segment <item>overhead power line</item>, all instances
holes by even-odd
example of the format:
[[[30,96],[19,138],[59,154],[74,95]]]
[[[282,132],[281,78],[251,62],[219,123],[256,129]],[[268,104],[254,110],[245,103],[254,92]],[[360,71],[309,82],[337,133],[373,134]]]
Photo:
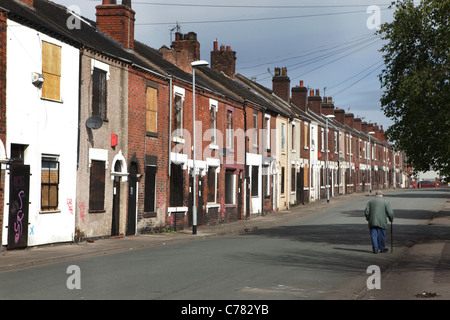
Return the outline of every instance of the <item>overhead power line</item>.
[[[200,7],[221,8],[237,8],[260,9],[293,9],[297,8],[301,9],[308,8],[339,8],[362,7],[368,7],[367,4],[328,5],[240,5],[218,4],[198,4],[176,3],[172,3],[150,2],[134,1],[133,4],[145,5],[166,6]],[[381,4],[372,4],[379,6],[389,6],[391,3],[383,3]]]
[[[183,25],[188,24],[205,24],[212,23],[216,24],[219,23],[242,22],[249,22],[260,21],[275,20],[294,19],[303,18],[316,17],[327,16],[342,15],[347,14],[362,13],[366,13],[366,11],[357,10],[359,11],[350,11],[327,13],[300,15],[291,16],[275,17],[253,18],[232,19],[216,20],[192,21],[178,21],[178,23]],[[136,26],[165,25],[172,25],[176,23],[172,21],[173,22],[162,22],[140,23],[136,23]],[[385,9],[381,8],[380,10],[387,10],[387,8]]]

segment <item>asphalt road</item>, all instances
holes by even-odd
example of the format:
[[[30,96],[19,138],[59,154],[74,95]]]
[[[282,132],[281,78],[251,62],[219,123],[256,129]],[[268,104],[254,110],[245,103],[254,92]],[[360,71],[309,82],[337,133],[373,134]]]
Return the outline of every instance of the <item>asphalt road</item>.
[[[327,209],[275,227],[258,230],[238,236],[209,238],[94,257],[4,272],[0,273],[0,299],[108,299],[205,300],[216,299],[220,300],[261,299],[275,300],[308,299],[354,299],[366,285],[368,266],[377,265],[383,272],[399,258],[404,250],[414,244],[429,239],[449,239],[447,229],[431,226],[427,223],[448,198],[448,190],[439,191],[426,189],[394,192],[387,194],[384,198],[389,201],[395,213],[394,230],[394,252],[374,255],[371,249],[368,227],[363,215],[363,210],[370,197],[361,197],[352,201],[331,206]],[[387,232],[387,244],[390,249],[390,228]]]

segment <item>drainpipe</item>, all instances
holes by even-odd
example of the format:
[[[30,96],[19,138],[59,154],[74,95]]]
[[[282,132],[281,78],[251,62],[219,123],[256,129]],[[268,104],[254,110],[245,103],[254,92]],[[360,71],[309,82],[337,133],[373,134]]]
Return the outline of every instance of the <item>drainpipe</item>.
[[[81,122],[81,97],[82,77],[82,64],[83,50],[84,49],[80,48],[79,63],[79,84],[78,91],[79,89],[78,96],[78,118],[77,147],[77,170],[79,169],[80,151],[80,142]]]
[[[249,179],[249,175],[247,161],[247,123],[246,104],[248,103],[245,99],[244,102],[243,106],[244,120],[244,127],[245,137],[244,141],[245,151],[244,156],[245,154],[244,176],[245,174],[245,189],[246,193],[245,197],[246,201],[246,217],[247,219],[250,215],[250,208]]]
[[[261,153],[262,157],[261,174],[262,179],[261,180],[261,184],[262,188],[261,193],[261,212],[263,216],[264,214],[264,204],[265,196],[264,192],[265,190],[264,185],[264,181],[265,179],[263,178],[264,172],[264,156],[265,150],[264,146],[266,145],[264,144],[266,136],[268,135],[264,135],[264,130],[265,112],[265,108],[262,113],[262,127],[261,134],[262,132],[261,141]]]
[[[170,158],[171,154],[171,144],[172,136],[171,132],[172,124],[171,119],[172,121],[172,117],[173,97],[173,88],[172,83],[173,85],[173,79],[171,75],[169,78],[169,130],[168,135],[169,139],[168,144],[168,161],[168,176],[171,177],[171,162]]]

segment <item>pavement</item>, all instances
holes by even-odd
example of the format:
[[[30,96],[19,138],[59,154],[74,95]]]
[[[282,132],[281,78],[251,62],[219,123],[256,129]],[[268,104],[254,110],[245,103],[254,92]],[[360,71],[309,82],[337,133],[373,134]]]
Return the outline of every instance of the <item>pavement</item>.
[[[253,217],[251,219],[211,226],[198,226],[197,234],[193,235],[191,228],[175,232],[169,232],[120,237],[113,237],[77,243],[61,243],[30,247],[25,249],[8,251],[4,246],[0,252],[0,272],[32,267],[52,263],[62,262],[131,250],[137,250],[145,248],[168,245],[181,242],[194,241],[207,238],[239,235],[259,229],[272,227],[316,213],[327,207],[354,200],[355,198],[367,196],[367,193],[355,193],[334,198],[329,204],[323,199],[310,204],[297,206],[288,211],[284,211]],[[375,300],[450,299],[450,231],[448,239],[415,244],[409,248],[403,248],[399,257],[388,270],[383,271],[381,279],[382,288],[369,290],[365,288],[357,294],[353,295],[352,299],[363,300]],[[450,226],[450,198],[435,215],[429,224],[444,226]],[[390,190],[382,190],[386,194]]]

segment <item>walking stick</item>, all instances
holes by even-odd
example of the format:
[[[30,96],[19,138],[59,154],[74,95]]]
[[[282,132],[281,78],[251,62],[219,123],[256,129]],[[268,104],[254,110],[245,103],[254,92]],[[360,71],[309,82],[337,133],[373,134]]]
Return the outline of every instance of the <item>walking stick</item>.
[[[391,253],[393,253],[393,223],[391,220]]]

